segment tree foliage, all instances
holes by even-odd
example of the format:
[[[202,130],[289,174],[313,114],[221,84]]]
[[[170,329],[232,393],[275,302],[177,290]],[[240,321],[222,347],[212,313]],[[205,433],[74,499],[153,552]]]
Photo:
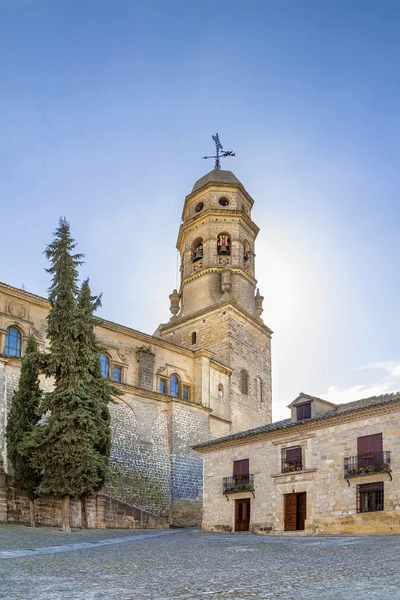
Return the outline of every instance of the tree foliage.
[[[37,349],[35,338],[31,336],[28,340],[24,357],[22,359],[19,386],[14,394],[12,404],[8,418],[6,433],[7,445],[7,453],[13,467],[14,475],[13,481],[15,486],[25,492],[31,501],[37,496],[37,490],[41,479],[40,472],[31,466],[29,459],[29,451],[26,445],[27,440],[37,427],[39,416],[39,407],[42,396],[39,381],[39,371],[38,362],[36,357]]]

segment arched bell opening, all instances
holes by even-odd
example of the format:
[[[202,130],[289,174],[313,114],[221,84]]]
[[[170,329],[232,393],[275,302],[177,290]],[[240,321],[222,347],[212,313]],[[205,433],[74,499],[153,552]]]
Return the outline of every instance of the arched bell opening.
[[[192,263],[202,259],[203,257],[203,240],[202,238],[198,238],[193,242],[192,247]]]
[[[217,238],[217,254],[220,255],[230,255],[231,253],[231,239],[228,233],[220,233]]]

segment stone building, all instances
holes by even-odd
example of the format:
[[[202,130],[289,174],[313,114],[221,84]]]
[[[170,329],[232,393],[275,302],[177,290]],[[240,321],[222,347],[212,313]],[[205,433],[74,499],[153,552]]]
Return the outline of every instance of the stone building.
[[[194,447],[204,457],[204,471],[203,529],[210,531],[252,531],[262,533],[281,533],[285,531],[329,534],[400,533],[400,485],[398,475],[400,467],[400,392],[337,405],[302,393],[290,404],[291,418],[204,442]]]
[[[106,486],[107,494],[139,509],[167,517],[176,525],[192,525],[201,522],[202,459],[190,446],[205,440],[271,422],[271,405],[270,330],[261,319],[262,297],[256,289],[255,268],[255,245],[258,229],[251,217],[253,200],[238,179],[230,171],[214,170],[198,180],[185,200],[177,245],[181,258],[181,285],[170,296],[172,317],[168,324],[161,324],[153,336],[101,319],[96,320],[96,333],[105,350],[101,357],[103,375],[112,379],[125,394],[111,408],[113,438],[110,473]],[[18,383],[21,356],[28,336],[33,333],[41,349],[46,347],[46,318],[49,308],[46,298],[0,283],[0,459],[8,473],[5,430],[13,393]],[[49,389],[52,381],[43,379],[43,387]]]

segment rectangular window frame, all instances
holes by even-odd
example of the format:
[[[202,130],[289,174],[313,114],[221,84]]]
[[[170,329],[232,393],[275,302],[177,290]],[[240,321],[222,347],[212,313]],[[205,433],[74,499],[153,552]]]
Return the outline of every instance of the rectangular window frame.
[[[361,484],[357,485],[356,493],[357,505],[357,513],[362,513],[379,512],[384,511],[384,482],[373,482],[375,483]]]
[[[289,446],[281,449],[281,473],[290,473],[299,472],[304,470],[304,453],[303,448],[300,444],[295,446]]]
[[[311,419],[312,416],[311,401],[295,405],[296,409],[296,421],[300,421],[307,420]],[[309,413],[309,416],[304,416],[304,413]]]

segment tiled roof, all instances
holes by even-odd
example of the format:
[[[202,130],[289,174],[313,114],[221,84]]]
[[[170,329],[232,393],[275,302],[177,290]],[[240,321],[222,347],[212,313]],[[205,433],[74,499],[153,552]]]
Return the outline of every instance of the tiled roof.
[[[384,405],[392,403],[400,402],[400,392],[393,392],[393,393],[370,397],[347,403],[337,405],[334,409],[325,412],[305,421],[301,421],[300,423],[307,423],[319,421],[335,416],[358,411],[376,406]],[[214,439],[192,446],[195,450],[221,444],[230,441],[259,435],[270,431],[292,427],[298,425],[299,422],[292,422],[290,418],[252,429],[236,433],[220,438]]]

